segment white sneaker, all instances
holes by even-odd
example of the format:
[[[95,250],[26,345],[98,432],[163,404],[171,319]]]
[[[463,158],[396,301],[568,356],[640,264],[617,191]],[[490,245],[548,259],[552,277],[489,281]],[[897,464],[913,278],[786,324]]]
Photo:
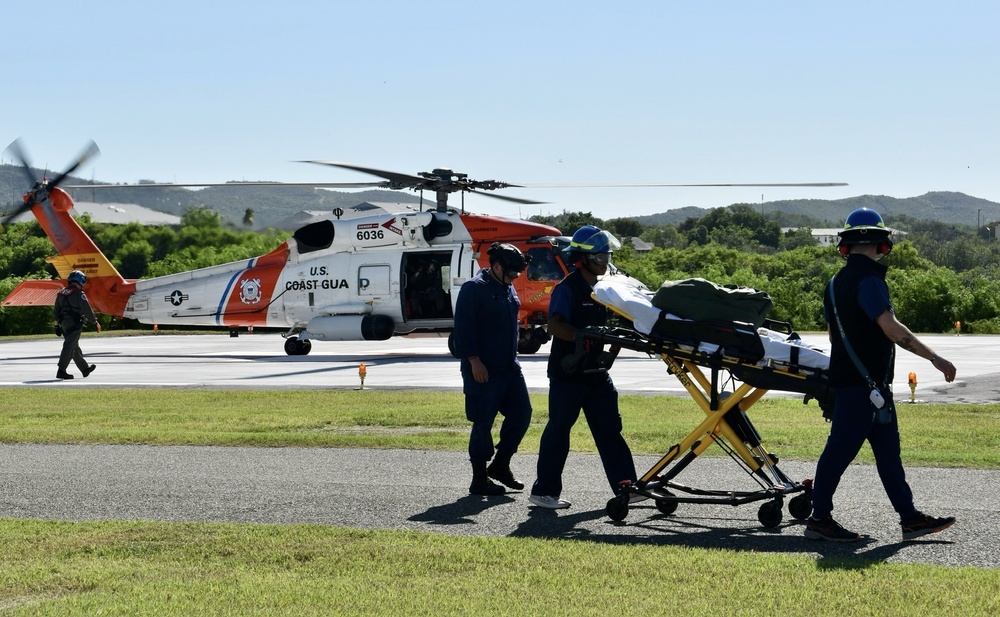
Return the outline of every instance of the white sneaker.
[[[555,497],[530,494],[528,498],[530,503],[536,506],[549,509],[564,509],[570,507],[570,502]]]

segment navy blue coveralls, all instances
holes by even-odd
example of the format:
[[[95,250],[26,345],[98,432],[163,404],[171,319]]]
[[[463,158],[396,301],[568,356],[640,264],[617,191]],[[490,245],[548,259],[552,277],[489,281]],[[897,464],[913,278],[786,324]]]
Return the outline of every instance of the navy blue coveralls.
[[[474,277],[462,285],[456,304],[453,340],[455,355],[460,358],[467,419],[473,423],[468,447],[471,463],[487,462],[494,457],[492,427],[498,413],[504,416],[495,450],[510,455],[515,453],[530,424],[532,410],[526,385],[517,356],[518,330],[517,318],[520,303],[513,286],[502,283],[490,274],[489,269],[483,269]],[[490,374],[487,383],[478,383],[473,377],[469,358],[478,356]]]
[[[886,402],[892,412],[887,423],[876,422],[876,411],[869,399],[871,389],[846,351],[834,318],[829,294],[825,294],[824,309],[831,333],[830,385],[836,389],[830,436],[818,462],[813,491],[813,517],[821,520],[832,516],[833,496],[844,472],[857,455],[866,439],[870,443],[881,482],[892,505],[903,521],[917,513],[902,463],[899,430],[891,393],[894,365],[894,344],[874,320],[887,310],[893,310],[885,278],[887,267],[863,255],[852,254],[835,278],[833,292],[840,320],[851,345],[874,382],[879,385]]]
[[[585,372],[596,367],[596,360],[603,350],[603,345],[592,344],[578,370],[569,374],[562,366],[563,358],[576,353],[576,343],[553,338],[547,368],[550,385],[548,401],[549,417],[541,438],[536,480],[531,491],[533,495],[559,497],[562,491],[562,474],[570,448],[570,433],[582,409],[598,450],[610,486],[615,495],[620,492],[620,483],[625,480],[635,483],[637,478],[631,451],[622,434],[622,420],[618,406],[618,393],[607,371]],[[608,315],[608,309],[591,298],[592,288],[577,269],[555,286],[550,300],[549,316],[559,313],[567,323],[577,328],[605,325]]]
[[[54,305],[54,318],[62,330],[63,344],[58,363],[58,373],[66,372],[71,360],[81,372],[87,373],[89,367],[78,344],[85,323],[96,323],[96,317],[82,289],[71,284],[58,292]]]

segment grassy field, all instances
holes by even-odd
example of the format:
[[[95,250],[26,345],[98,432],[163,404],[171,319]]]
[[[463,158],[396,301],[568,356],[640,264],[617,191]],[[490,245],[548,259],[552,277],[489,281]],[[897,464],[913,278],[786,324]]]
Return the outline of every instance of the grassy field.
[[[1000,570],[813,558],[809,556],[564,540],[458,537],[426,533],[352,530],[325,526],[128,522],[59,522],[0,519],[0,615],[425,615],[603,615],[633,612],[670,615],[703,612],[748,615],[994,615],[1000,613]],[[24,389],[0,389],[0,443],[164,444],[373,447],[465,450],[468,434],[461,394],[423,392],[323,391]],[[900,405],[904,456],[908,464],[1000,469],[1000,407],[992,405]],[[753,420],[769,447],[786,459],[816,460],[829,429],[816,406],[785,399],[765,399],[753,407]],[[687,398],[622,396],[625,432],[636,454],[660,454],[690,431],[702,414]],[[523,450],[535,451],[546,414],[545,396],[534,396],[535,416]],[[589,432],[582,420],[573,437],[574,451],[594,451]],[[871,460],[866,447],[860,460]]]
[[[0,443],[48,443],[398,448],[465,450],[469,431],[461,393],[423,391],[329,390],[294,391],[153,389],[0,389],[0,397],[11,403],[0,417]],[[1000,405],[911,405],[904,403],[897,405],[906,461],[910,465],[1000,469]],[[624,395],[620,400],[625,432],[634,454],[661,454],[691,431],[705,415],[688,397]],[[805,405],[795,399],[765,398],[753,406],[751,416],[769,449],[786,459],[817,460],[829,429],[815,402]],[[535,453],[547,415],[545,395],[533,395],[534,418],[521,450]],[[572,437],[574,451],[596,452],[586,422],[579,421]],[[871,463],[870,450],[864,448],[858,460]]]

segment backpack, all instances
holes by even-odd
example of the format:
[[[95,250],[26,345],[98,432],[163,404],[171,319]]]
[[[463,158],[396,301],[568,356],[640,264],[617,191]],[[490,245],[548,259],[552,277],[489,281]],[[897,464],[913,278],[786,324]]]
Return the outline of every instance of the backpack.
[[[699,320],[709,320],[713,319],[749,323],[760,328],[774,305],[768,293],[751,288],[732,285],[719,285],[701,278],[693,278],[681,280],[664,282],[654,295],[652,301],[654,306],[684,319]]]

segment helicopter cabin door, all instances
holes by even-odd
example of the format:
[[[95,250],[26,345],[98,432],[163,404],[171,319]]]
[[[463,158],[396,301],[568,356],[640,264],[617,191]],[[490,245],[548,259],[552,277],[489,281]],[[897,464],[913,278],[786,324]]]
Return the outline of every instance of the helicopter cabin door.
[[[434,252],[404,252],[402,265],[405,276],[405,286],[403,290],[403,310],[406,321],[433,320],[449,320],[453,318],[451,291],[451,273],[452,251],[438,251]]]

